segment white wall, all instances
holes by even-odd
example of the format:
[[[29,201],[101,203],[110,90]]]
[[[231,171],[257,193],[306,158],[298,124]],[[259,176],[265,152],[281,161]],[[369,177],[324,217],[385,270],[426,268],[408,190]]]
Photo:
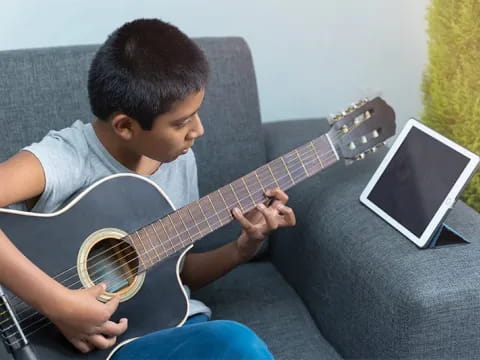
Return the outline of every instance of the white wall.
[[[429,0],[368,0],[364,1],[348,0],[244,0],[240,1],[218,0],[205,1],[183,0],[149,0],[143,1],[109,0],[98,1],[88,0],[63,1],[57,0],[34,0],[12,1],[0,0],[0,50],[102,42],[111,31],[126,21],[139,17],[157,17],[177,25],[190,36],[210,36],[237,35],[245,37],[252,49],[257,75],[263,121],[269,121],[281,119],[322,116],[339,111],[363,96],[379,93],[396,109],[398,121],[402,124],[409,116],[418,116],[421,109],[420,83],[426,60],[425,10]]]

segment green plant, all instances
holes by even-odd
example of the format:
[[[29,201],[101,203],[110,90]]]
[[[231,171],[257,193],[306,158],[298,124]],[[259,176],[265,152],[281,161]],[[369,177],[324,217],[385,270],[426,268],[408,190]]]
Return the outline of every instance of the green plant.
[[[429,36],[428,47],[429,62],[425,72],[422,85],[424,109],[421,119],[424,123],[456,142],[476,153],[480,154],[480,23],[479,19],[480,11],[480,0],[432,0],[427,12],[428,27],[427,32]],[[473,178],[463,194],[461,199],[480,212],[480,175],[478,172]]]

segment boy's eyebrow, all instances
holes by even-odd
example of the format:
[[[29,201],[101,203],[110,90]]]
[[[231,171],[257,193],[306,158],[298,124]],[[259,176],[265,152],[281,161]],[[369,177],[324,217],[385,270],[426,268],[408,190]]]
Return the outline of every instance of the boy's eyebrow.
[[[199,108],[196,110],[191,114],[187,116],[173,120],[172,122],[178,122],[183,121],[189,118],[198,112],[200,108]]]

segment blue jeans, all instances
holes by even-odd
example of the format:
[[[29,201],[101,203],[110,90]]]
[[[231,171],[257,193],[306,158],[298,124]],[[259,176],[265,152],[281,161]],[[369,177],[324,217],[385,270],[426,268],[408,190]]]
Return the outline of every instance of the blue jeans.
[[[183,327],[167,329],[155,332],[142,337],[127,344],[118,350],[113,357],[113,360],[220,360],[274,360],[266,345],[254,332],[247,327],[237,322],[221,320],[209,321],[207,315],[199,314],[189,318]]]

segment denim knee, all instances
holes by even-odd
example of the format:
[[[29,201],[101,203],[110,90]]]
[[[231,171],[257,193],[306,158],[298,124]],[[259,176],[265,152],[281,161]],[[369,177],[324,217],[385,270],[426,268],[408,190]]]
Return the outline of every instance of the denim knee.
[[[215,341],[217,342],[217,346],[222,346],[227,356],[224,358],[243,360],[272,360],[274,359],[267,346],[253,331],[243,324],[234,321],[224,320],[216,320],[209,323],[211,330],[214,330],[215,334]]]

